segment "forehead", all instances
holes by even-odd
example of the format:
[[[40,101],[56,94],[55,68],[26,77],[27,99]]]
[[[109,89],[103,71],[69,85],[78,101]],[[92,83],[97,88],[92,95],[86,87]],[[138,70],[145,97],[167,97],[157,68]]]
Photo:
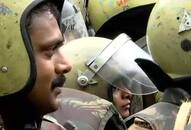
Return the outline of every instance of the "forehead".
[[[54,16],[50,11],[45,11],[47,12],[44,12],[32,15],[31,18],[31,23],[30,28],[31,30],[29,31],[36,31],[36,29],[40,28],[38,27],[43,27],[48,24],[49,24],[50,21],[54,21],[57,22],[55,17]]]
[[[35,44],[44,45],[48,43],[54,43],[55,40],[59,40],[63,38],[62,37],[59,26],[58,25],[56,18],[49,12],[48,12],[41,14],[40,17],[34,17],[33,21],[31,25],[31,30],[30,34],[31,36],[32,44]]]

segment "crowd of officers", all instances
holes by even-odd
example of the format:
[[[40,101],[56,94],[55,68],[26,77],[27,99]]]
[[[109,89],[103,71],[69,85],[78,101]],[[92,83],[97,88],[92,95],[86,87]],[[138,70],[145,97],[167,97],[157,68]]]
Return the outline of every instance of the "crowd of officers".
[[[19,3],[13,0],[0,0],[0,35],[1,41],[0,54],[0,129],[5,130],[119,130],[189,130],[191,126],[190,112],[191,104],[189,100],[191,92],[189,86],[191,82],[191,60],[190,56],[191,46],[191,1],[187,0],[168,0],[84,0],[20,0]]]

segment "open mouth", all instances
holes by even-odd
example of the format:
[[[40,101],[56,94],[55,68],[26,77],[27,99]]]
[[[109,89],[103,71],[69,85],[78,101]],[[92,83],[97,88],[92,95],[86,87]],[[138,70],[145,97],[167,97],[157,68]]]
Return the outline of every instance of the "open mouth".
[[[125,110],[125,111],[130,110],[130,104],[127,104],[121,107]]]

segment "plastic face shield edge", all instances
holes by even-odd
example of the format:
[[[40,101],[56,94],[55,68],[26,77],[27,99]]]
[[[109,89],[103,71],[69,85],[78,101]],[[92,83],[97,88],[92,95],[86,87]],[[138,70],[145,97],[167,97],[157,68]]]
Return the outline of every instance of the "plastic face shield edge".
[[[154,93],[158,91],[154,84],[152,82],[144,72],[138,65],[135,61],[137,58],[141,58],[146,59],[152,61],[152,57],[148,54],[137,45],[125,34],[122,34],[117,37],[96,56],[89,60],[86,64],[87,66],[90,70],[87,71],[78,77],[78,83],[81,84],[85,83],[85,79],[89,81],[93,79],[94,75],[97,74],[104,80],[108,82],[112,87],[114,87],[118,88],[122,90],[127,89],[129,90],[131,94],[138,95],[146,95]],[[122,87],[118,85],[122,83]]]

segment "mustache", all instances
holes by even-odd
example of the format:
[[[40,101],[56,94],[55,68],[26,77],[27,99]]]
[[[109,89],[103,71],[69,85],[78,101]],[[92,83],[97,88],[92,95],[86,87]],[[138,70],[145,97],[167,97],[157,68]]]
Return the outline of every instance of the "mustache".
[[[62,87],[64,84],[66,80],[66,77],[64,75],[60,75],[55,79],[54,79],[51,86],[52,86],[52,88],[58,87]]]

